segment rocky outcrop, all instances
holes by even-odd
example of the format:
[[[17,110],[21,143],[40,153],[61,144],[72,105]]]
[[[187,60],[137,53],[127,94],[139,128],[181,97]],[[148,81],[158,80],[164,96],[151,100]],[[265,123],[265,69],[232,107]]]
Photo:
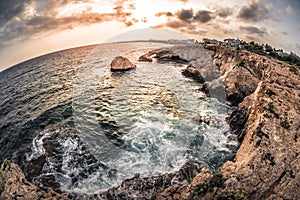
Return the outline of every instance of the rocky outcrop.
[[[121,56],[116,56],[118,57],[115,57],[111,63],[111,71],[126,71],[128,70],[133,69],[137,66],[135,65],[129,61],[130,60],[126,58]]]
[[[182,71],[182,74],[187,77],[190,77],[200,83],[204,83],[205,82],[204,78],[203,78],[198,70],[195,69],[197,68],[193,67],[195,66],[189,65],[187,68]]]
[[[7,160],[5,160],[1,166],[0,173],[0,199],[55,199],[59,199],[64,200],[68,199],[68,198],[53,191],[52,189],[48,188],[41,187],[37,187],[28,181],[25,177],[22,171],[18,165],[11,163]]]
[[[184,63],[189,62],[181,56],[173,52],[172,50],[168,49],[154,49],[156,50],[152,50],[145,54],[139,57],[138,61],[143,62],[152,62],[154,57],[156,59],[160,62],[171,61],[175,62]]]
[[[154,199],[167,188],[172,185],[185,185],[191,183],[193,179],[200,171],[202,167],[198,164],[190,163],[186,163],[180,170],[176,172],[148,178],[138,178],[138,177],[124,181],[120,186],[111,189],[105,192],[91,196],[89,195],[81,195],[75,194],[72,199],[91,199],[89,198],[96,199],[122,199],[126,200],[145,199]]]
[[[162,193],[162,199],[289,199],[293,200],[300,199],[300,144],[299,140],[300,118],[300,106],[299,102],[300,96],[300,80],[297,75],[293,70],[289,70],[289,64],[284,63],[248,52],[238,51],[228,48],[216,46],[209,46],[210,50],[213,50],[213,62],[218,64],[221,76],[224,80],[227,96],[233,99],[233,104],[238,105],[237,110],[233,112],[229,120],[231,129],[238,137],[241,142],[241,145],[234,160],[226,162],[223,166],[219,174],[214,175],[207,172],[203,171],[196,176],[191,184],[182,186],[171,186]]]

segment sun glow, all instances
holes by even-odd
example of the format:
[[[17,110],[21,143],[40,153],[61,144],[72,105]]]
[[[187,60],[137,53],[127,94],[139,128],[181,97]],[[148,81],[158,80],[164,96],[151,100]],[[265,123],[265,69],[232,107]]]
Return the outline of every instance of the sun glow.
[[[136,9],[132,11],[132,18],[137,20],[135,25],[133,26],[140,28],[144,28],[154,26],[165,23],[167,20],[167,18],[165,17],[157,17],[155,14],[164,10],[165,5],[162,3],[157,3],[159,2],[154,0],[150,2],[152,3],[141,1],[136,1],[135,8]]]

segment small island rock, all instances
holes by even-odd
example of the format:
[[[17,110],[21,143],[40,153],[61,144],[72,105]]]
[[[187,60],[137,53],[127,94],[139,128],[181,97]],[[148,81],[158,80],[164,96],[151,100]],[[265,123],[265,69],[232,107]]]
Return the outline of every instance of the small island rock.
[[[130,59],[120,56],[116,56],[118,57],[115,57],[111,63],[111,71],[124,71],[136,68],[136,65],[135,65],[128,60]]]

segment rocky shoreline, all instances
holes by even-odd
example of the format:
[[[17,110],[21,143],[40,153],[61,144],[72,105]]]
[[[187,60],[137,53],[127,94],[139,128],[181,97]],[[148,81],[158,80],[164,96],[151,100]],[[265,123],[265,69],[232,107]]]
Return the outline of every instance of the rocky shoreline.
[[[300,199],[300,124],[300,81],[299,77],[300,71],[291,70],[291,66],[284,62],[242,50],[215,45],[208,45],[204,48],[198,44],[190,46],[176,46],[152,51],[142,56],[140,61],[151,62],[153,58],[166,62],[183,62],[189,65],[186,72],[187,76],[204,82],[202,90],[212,97],[217,98],[221,101],[228,102],[237,107],[228,120],[232,132],[236,134],[241,144],[233,161],[226,162],[218,174],[211,174],[199,166],[187,164],[177,173],[148,178],[141,178],[137,177],[123,182],[121,186],[111,189],[106,192],[92,196],[72,194],[68,198],[77,199],[296,199]],[[50,189],[36,187],[27,181],[18,166],[14,164],[7,163],[2,165],[0,176],[0,199],[11,199],[17,196],[24,199],[31,197],[25,195],[37,195],[38,199],[62,199],[66,198]],[[10,173],[10,169],[14,169],[14,173]],[[212,59],[202,59],[208,57]],[[187,73],[192,71],[192,75]],[[32,189],[22,189],[23,187]]]

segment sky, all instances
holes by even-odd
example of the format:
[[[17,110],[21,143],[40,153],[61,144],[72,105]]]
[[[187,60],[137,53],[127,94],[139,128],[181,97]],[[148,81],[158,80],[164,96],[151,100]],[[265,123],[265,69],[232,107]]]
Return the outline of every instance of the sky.
[[[0,0],[0,71],[22,61],[41,55],[58,50],[116,40],[121,38],[126,40],[126,36],[134,36],[138,39],[150,39],[193,38],[199,40],[203,38],[212,38],[220,40],[227,38],[238,38],[247,41],[255,41],[259,43],[267,43],[277,48],[300,55],[300,0],[229,0],[223,1],[213,0],[98,0]]]

